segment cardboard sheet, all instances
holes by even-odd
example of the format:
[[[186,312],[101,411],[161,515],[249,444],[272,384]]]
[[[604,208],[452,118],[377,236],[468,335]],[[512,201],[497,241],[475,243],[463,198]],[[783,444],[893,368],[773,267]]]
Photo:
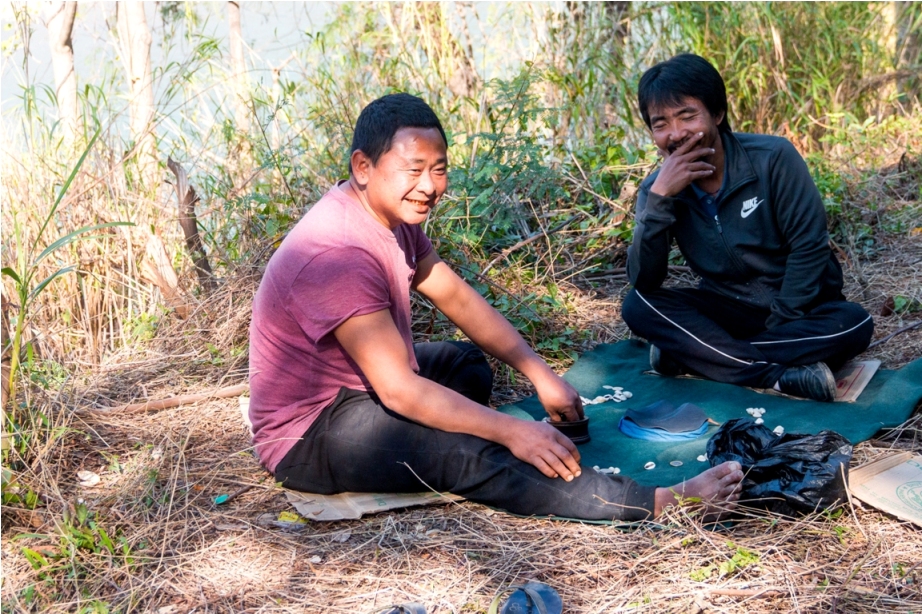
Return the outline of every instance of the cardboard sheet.
[[[856,401],[880,366],[882,361],[876,360],[869,360],[865,361],[851,361],[834,374],[836,381],[836,402],[852,402]]]
[[[300,515],[307,519],[319,521],[330,521],[359,518],[364,515],[393,509],[424,505],[442,504],[451,502],[464,501],[463,497],[447,493],[343,493],[335,495],[319,495],[288,490],[285,494]]]
[[[849,478],[849,488],[852,496],[876,508],[891,514],[900,519],[922,526],[922,456],[914,455],[910,452],[899,452],[865,464],[851,471]]]
[[[440,504],[464,500],[462,497],[448,493],[425,492],[421,493],[342,493],[335,495],[322,495],[286,490],[286,496],[300,515],[305,518],[318,521],[331,521],[360,518],[364,515],[393,509],[416,506]],[[250,398],[240,396],[239,407],[242,419],[247,428],[251,429],[248,413]]]

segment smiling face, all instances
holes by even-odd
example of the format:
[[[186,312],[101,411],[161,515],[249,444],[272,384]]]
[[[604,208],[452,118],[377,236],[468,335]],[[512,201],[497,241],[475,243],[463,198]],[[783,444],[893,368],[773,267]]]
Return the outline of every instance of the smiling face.
[[[723,113],[716,117],[711,114],[702,101],[692,97],[686,97],[678,104],[673,106],[667,105],[655,106],[650,111],[650,126],[654,142],[664,155],[671,154],[693,135],[703,131],[704,135],[698,145],[700,147],[710,147],[720,151],[722,147],[718,126],[723,119]]]
[[[361,150],[354,151],[351,158],[352,174],[350,181],[359,201],[382,224],[392,230],[401,224],[419,224],[424,222],[447,188],[447,151],[445,141],[437,128],[411,128],[405,127],[398,130],[393,137],[390,149],[380,156],[375,165]]]

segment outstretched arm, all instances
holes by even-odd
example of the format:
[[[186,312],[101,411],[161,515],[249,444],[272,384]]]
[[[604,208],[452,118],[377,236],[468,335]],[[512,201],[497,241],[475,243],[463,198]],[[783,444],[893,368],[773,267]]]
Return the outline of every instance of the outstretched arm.
[[[580,474],[579,454],[572,442],[548,424],[521,420],[484,407],[445,387],[419,376],[411,369],[406,346],[388,310],[382,310],[368,314],[351,317],[334,330],[334,335],[349,355],[358,365],[385,406],[415,422],[444,431],[471,434],[505,446],[518,458],[533,465],[545,475],[552,478],[561,477],[569,481]]]
[[[524,374],[535,386],[539,399],[552,421],[564,420],[573,421],[583,417],[582,403],[576,390],[552,370],[542,358],[537,355],[510,323],[432,251],[419,265],[416,276],[416,290],[425,296],[483,350]]]

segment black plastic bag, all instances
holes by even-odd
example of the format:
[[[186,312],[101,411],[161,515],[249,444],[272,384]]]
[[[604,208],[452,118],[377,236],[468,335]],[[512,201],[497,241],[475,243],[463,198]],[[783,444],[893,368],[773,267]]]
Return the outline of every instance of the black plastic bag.
[[[840,434],[825,429],[816,435],[794,434],[777,435],[767,428],[749,419],[733,419],[724,424],[708,441],[707,452],[711,467],[727,461],[736,461],[741,464],[745,475],[740,499],[746,506],[763,508],[775,513],[791,516],[829,509],[845,502],[848,465],[852,454],[852,444]]]

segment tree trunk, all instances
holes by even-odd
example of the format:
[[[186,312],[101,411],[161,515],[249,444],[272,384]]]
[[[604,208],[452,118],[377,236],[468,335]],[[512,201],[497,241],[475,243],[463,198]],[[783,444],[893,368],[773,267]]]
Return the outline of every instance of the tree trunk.
[[[120,41],[120,50],[127,74],[130,90],[130,125],[139,174],[140,183],[148,188],[155,188],[158,171],[157,164],[157,147],[153,130],[154,108],[154,98],[151,71],[150,49],[152,39],[146,20],[144,9],[145,3],[137,1],[125,1],[116,3],[118,33]]]
[[[905,70],[911,75],[900,79],[897,84],[897,89],[908,110],[913,103],[919,103],[918,99],[922,91],[922,71],[919,66],[922,62],[922,7],[918,3],[901,1],[896,3],[896,18],[898,26],[896,40],[896,67],[897,71]]]
[[[74,57],[72,41],[72,33],[77,5],[77,1],[53,1],[45,3],[45,9],[55,82],[58,111],[65,141],[69,147],[73,145],[77,128],[77,89],[74,65]]]
[[[215,290],[216,285],[197,226],[197,217],[195,211],[195,204],[200,200],[193,188],[189,186],[185,170],[177,163],[168,157],[167,167],[176,175],[176,189],[179,211],[179,221],[184,233],[187,248],[193,260],[199,283],[204,293],[209,294]]]
[[[252,169],[252,160],[250,142],[248,138],[250,127],[250,114],[246,67],[243,48],[240,1],[229,1],[228,6],[229,39],[231,66],[230,86],[236,131],[239,135],[233,144],[230,144],[231,173],[234,178],[234,191],[245,185]]]
[[[228,2],[229,36],[233,88],[234,94],[234,115],[237,128],[240,132],[247,133],[249,129],[249,109],[247,103],[247,82],[246,67],[243,52],[243,41],[242,37],[240,3],[235,0]]]

